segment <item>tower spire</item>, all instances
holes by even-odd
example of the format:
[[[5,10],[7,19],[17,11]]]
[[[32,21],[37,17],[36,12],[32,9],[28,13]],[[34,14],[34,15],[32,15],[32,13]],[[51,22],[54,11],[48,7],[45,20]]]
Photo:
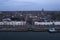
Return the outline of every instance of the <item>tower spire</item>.
[[[44,11],[43,7],[42,9],[42,13]]]
[[[41,15],[45,16],[44,15],[44,9],[42,7]]]

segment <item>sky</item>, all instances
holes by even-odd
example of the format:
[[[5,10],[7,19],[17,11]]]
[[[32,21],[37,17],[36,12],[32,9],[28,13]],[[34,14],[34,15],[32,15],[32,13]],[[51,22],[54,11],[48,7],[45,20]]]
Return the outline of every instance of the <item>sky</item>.
[[[0,11],[24,11],[37,10],[41,10],[43,8],[45,10],[54,10],[52,11],[56,10],[54,11],[60,11],[60,0],[0,0]]]

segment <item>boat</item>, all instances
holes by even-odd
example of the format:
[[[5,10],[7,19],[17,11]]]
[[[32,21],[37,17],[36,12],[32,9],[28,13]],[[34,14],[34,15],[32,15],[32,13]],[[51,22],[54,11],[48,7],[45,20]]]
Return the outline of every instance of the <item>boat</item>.
[[[28,27],[26,25],[26,21],[1,21],[0,24],[0,31],[4,31],[2,30],[7,31],[27,31],[28,29]]]
[[[57,32],[56,31],[56,29],[54,28],[50,28],[47,30],[51,33]]]

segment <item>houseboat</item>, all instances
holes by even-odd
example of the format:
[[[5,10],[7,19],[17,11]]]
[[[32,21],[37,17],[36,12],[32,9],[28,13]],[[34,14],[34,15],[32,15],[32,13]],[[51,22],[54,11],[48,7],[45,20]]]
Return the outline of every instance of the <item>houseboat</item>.
[[[3,21],[0,21],[0,31],[27,31],[28,29],[28,27],[26,25],[26,21],[11,21],[8,17],[7,19],[3,19]]]
[[[60,22],[34,22],[34,26],[32,27],[33,31],[45,32],[48,32],[46,31],[51,32],[60,32]]]

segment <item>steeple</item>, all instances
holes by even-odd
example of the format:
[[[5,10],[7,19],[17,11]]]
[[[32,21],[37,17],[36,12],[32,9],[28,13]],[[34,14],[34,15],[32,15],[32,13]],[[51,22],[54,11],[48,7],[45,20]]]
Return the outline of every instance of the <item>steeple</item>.
[[[44,15],[44,9],[42,7],[41,14],[42,15]]]
[[[42,12],[44,12],[44,9],[42,7]]]

